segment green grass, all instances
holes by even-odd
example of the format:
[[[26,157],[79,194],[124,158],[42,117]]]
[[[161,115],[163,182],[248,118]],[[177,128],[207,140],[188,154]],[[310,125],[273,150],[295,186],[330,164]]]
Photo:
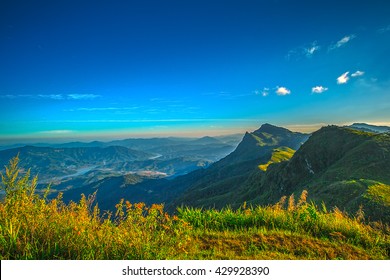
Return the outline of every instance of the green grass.
[[[280,147],[275,149],[274,149],[272,153],[271,158],[266,164],[262,164],[258,166],[260,170],[265,171],[266,171],[269,165],[275,163],[277,163],[288,160],[294,155],[295,152],[296,151],[288,147]]]
[[[10,164],[2,178],[2,189],[7,193],[4,201],[0,203],[0,259],[7,259],[389,259],[390,246],[388,225],[379,223],[363,224],[363,212],[359,212],[355,217],[349,217],[336,208],[329,212],[323,204],[319,209],[315,204],[306,202],[307,191],[296,201],[293,195],[288,198],[284,197],[276,205],[264,207],[247,207],[245,203],[239,209],[207,210],[188,208],[179,208],[176,215],[170,215],[165,212],[162,205],[153,205],[149,207],[142,203],[131,204],[122,200],[116,205],[117,213],[101,213],[97,205],[93,206],[93,196],[87,198],[83,196],[79,202],[67,204],[63,203],[60,196],[49,201],[45,195],[40,196],[35,193],[37,178],[30,179],[28,173],[20,176],[17,157]]]
[[[376,202],[377,203],[384,206],[390,207],[390,186],[380,183],[376,183],[376,184],[369,186],[365,194],[364,193],[364,197]]]

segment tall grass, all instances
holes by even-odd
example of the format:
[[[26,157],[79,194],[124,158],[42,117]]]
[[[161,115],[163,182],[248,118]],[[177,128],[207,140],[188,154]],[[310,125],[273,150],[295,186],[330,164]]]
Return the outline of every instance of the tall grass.
[[[146,206],[143,202],[132,204],[127,201],[122,200],[117,204],[115,213],[106,212],[102,214],[94,200],[94,195],[88,197],[82,196],[79,202],[64,203],[59,195],[56,199],[47,200],[48,190],[40,196],[36,193],[37,177],[30,179],[30,173],[20,174],[18,167],[18,158],[14,158],[6,169],[2,179],[1,187],[6,195],[0,206],[0,259],[179,259],[258,258],[324,258],[323,253],[316,253],[321,246],[327,246],[325,258],[389,258],[389,238],[387,225],[377,224],[372,226],[362,223],[364,216],[362,211],[352,219],[337,209],[328,211],[324,205],[320,210],[315,204],[306,202],[307,192],[303,192],[297,202],[292,195],[288,200],[285,196],[276,205],[264,207],[247,207],[245,203],[238,211],[227,208],[221,211],[184,208],[179,208],[177,216],[167,214],[161,205]],[[352,252],[345,255],[345,247]]]
[[[365,248],[382,248],[384,254],[389,248],[389,241],[388,236],[389,230],[389,226],[379,223],[369,225],[362,223],[363,215],[362,209],[352,218],[336,208],[329,212],[323,204],[321,210],[313,203],[306,202],[307,195],[307,191],[303,191],[299,200],[296,202],[293,194],[289,198],[283,197],[277,204],[270,206],[260,206],[247,208],[245,204],[239,209],[234,211],[230,208],[226,208],[222,210],[210,210],[204,211],[199,209],[183,208],[178,209],[180,218],[191,224],[194,228],[223,231],[228,230],[243,230],[255,227],[267,230],[281,230],[304,234],[319,238],[338,241],[344,241],[354,245],[361,246]]]
[[[175,216],[171,217],[164,212],[162,205],[153,205],[147,208],[143,203],[131,204],[122,200],[118,203],[116,213],[100,213],[97,205],[92,208],[93,196],[86,198],[84,195],[78,203],[72,202],[67,205],[63,203],[60,196],[55,199],[47,200],[45,196],[41,197],[35,193],[37,182],[36,178],[29,180],[29,173],[19,177],[18,158],[14,158],[6,169],[5,175],[2,175],[2,187],[6,193],[5,201],[0,204],[0,256],[4,259],[157,259],[174,258],[184,250],[189,241],[189,226]]]

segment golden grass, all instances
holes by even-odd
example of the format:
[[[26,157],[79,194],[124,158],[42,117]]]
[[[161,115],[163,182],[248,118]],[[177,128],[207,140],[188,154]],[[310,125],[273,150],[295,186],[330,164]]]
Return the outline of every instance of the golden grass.
[[[350,218],[338,209],[328,212],[324,206],[320,211],[316,205],[306,202],[307,192],[303,192],[296,203],[293,196],[283,198],[276,205],[265,207],[249,207],[245,204],[239,209],[208,210],[181,208],[175,216],[166,213],[162,205],[147,206],[143,203],[132,204],[122,199],[116,206],[116,213],[101,213],[92,196],[88,197],[82,196],[79,202],[63,203],[61,196],[50,200],[35,193],[37,178],[29,179],[29,173],[20,176],[17,157],[10,164],[2,178],[1,188],[6,192],[6,197],[0,204],[0,259],[7,259],[242,259],[389,259],[389,226],[378,223],[371,225],[362,224],[361,218]]]
[[[288,160],[294,155],[295,151],[295,150],[292,149],[287,147],[280,147],[275,149],[274,149],[270,159],[267,163],[259,165],[258,168],[263,171],[266,171],[271,164],[276,163],[277,163]]]

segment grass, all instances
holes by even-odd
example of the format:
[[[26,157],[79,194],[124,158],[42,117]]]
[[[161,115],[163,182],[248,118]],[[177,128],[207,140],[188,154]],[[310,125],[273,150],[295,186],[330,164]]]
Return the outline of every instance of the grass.
[[[207,210],[188,208],[179,208],[176,215],[169,215],[164,210],[163,205],[153,205],[149,207],[142,203],[131,204],[123,200],[117,204],[115,213],[101,213],[97,205],[93,206],[94,196],[82,197],[79,202],[63,203],[60,196],[50,201],[45,194],[41,196],[35,192],[37,178],[30,179],[29,174],[19,174],[18,159],[14,158],[11,162],[2,178],[2,188],[6,194],[4,201],[0,203],[0,259],[7,259],[389,259],[390,250],[389,231],[388,225],[377,223],[368,225],[363,223],[364,215],[361,210],[352,219],[336,208],[329,212],[324,205],[319,209],[315,204],[306,202],[307,192],[303,192],[300,198],[296,201],[293,195],[288,198],[284,197],[275,205],[264,207],[248,207],[244,204],[239,209]]]
[[[274,149],[272,153],[271,158],[266,164],[262,164],[258,166],[260,170],[265,171],[266,171],[269,165],[275,163],[277,163],[288,160],[294,155],[295,152],[296,151],[288,147],[280,147],[275,149]]]
[[[376,202],[377,203],[384,206],[390,207],[390,186],[380,183],[376,183],[376,184],[369,186],[364,196],[365,197]]]

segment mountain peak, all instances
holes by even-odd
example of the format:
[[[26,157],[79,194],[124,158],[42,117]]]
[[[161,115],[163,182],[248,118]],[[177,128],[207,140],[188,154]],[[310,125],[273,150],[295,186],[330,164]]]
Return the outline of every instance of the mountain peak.
[[[275,134],[279,134],[292,133],[288,129],[269,124],[270,123],[265,123],[257,130],[253,132],[255,134],[264,132],[266,133]]]

